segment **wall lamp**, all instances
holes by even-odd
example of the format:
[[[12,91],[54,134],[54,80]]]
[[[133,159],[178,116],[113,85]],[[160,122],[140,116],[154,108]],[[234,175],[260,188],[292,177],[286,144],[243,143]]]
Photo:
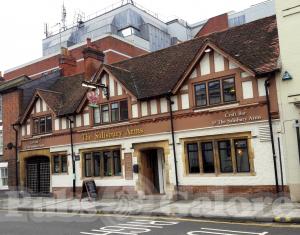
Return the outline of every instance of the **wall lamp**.
[[[109,99],[109,95],[110,97],[109,90],[108,86],[107,86],[104,84],[98,84],[93,82],[83,81],[81,85],[84,87],[90,88],[93,89],[97,89],[101,88],[103,90],[104,94],[107,99],[108,101]]]

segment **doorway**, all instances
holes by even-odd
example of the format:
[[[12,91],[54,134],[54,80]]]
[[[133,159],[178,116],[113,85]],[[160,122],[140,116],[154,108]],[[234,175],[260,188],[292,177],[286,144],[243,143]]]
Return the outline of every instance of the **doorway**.
[[[36,157],[32,157],[26,160],[26,184],[28,193],[35,195],[48,195],[50,192],[50,162],[48,157],[42,156],[38,156]]]
[[[163,166],[163,156],[162,152],[164,151],[159,151],[159,149],[149,149],[147,150],[143,150],[141,153],[141,168],[142,186],[144,191],[146,195],[157,194],[163,194],[164,192],[164,187]]]

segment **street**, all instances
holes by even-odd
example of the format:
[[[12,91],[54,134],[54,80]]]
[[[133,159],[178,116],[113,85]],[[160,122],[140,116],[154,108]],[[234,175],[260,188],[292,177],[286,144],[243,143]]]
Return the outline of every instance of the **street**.
[[[283,235],[295,235],[300,234],[300,225],[274,224],[260,224],[248,223],[250,224],[209,221],[190,219],[132,216],[110,215],[99,215],[77,214],[65,213],[43,212],[32,212],[4,211],[0,211],[0,235],[37,235],[35,234],[51,235],[55,234],[60,235],[76,234],[81,235],[106,235],[110,234],[123,235],[130,235],[147,233],[148,234],[164,234],[197,235],[204,234],[227,235]]]

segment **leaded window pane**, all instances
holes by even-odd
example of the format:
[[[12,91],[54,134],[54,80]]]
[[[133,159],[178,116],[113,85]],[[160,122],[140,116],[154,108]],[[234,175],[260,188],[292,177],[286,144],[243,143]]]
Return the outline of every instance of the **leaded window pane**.
[[[207,105],[206,90],[206,84],[204,83],[200,84],[195,85],[195,94],[196,106],[203,106]]]
[[[189,173],[200,173],[199,159],[198,156],[198,147],[197,143],[187,144],[188,157],[189,171]]]
[[[214,161],[213,144],[212,142],[204,142],[206,143],[201,143],[202,153],[203,167],[204,173],[214,173],[215,171]]]
[[[236,100],[236,94],[234,78],[227,78],[229,79],[224,79],[223,82],[223,90],[224,102],[231,102]]]
[[[235,140],[235,151],[237,168],[237,172],[250,172],[249,154],[248,153],[247,139],[243,139],[241,140]]]
[[[229,140],[225,140],[223,141],[219,141],[218,144],[219,149],[219,153],[221,172],[224,173],[228,173],[233,172],[233,168],[231,154],[231,145]]]
[[[220,85],[220,81],[212,81],[208,83],[209,102],[212,105],[221,103],[221,96]]]

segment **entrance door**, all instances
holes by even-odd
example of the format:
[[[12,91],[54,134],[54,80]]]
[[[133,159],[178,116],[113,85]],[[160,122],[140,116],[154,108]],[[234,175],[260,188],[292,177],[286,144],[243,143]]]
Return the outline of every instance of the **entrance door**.
[[[157,194],[161,193],[161,181],[160,183],[161,172],[160,172],[162,168],[158,166],[161,164],[158,160],[159,158],[158,159],[157,149],[152,149],[154,150],[146,150],[142,152],[141,157],[141,169],[142,181],[143,187],[145,194]]]
[[[35,157],[31,158],[26,161],[26,168],[27,178],[26,176],[27,188],[28,192],[34,194],[49,194],[50,190],[50,166],[49,157],[40,156],[39,157]]]

